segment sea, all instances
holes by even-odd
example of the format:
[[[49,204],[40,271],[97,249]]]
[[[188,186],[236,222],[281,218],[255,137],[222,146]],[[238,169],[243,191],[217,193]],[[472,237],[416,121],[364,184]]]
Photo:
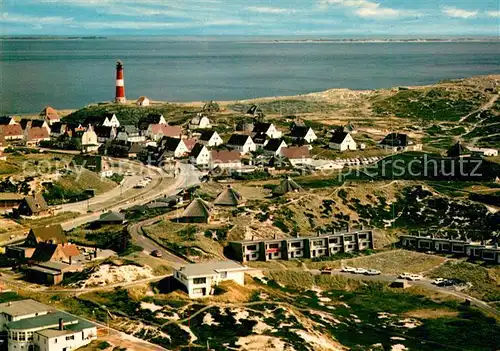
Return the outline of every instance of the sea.
[[[411,85],[427,85],[443,80],[490,74],[500,74],[500,41],[422,41],[416,42],[394,41],[324,41],[247,38],[108,37],[104,38],[30,38],[0,39],[0,114],[26,114],[40,111],[47,105],[60,109],[75,109],[91,103],[113,100],[115,91],[115,63],[120,59],[124,65],[126,95],[129,100],[145,95],[154,100],[178,102],[212,100],[238,100],[258,97],[292,95],[320,91],[332,88],[372,89]]]

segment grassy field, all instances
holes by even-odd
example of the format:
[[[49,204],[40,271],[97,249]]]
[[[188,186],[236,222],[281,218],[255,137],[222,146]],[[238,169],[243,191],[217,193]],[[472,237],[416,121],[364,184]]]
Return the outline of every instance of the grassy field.
[[[70,220],[79,216],[79,213],[71,212],[63,212],[56,215],[44,217],[33,219],[19,219],[15,221],[24,226],[35,227],[40,226],[44,226],[61,223]]]
[[[317,100],[293,99],[279,99],[277,100],[259,102],[257,103],[264,113],[267,114],[291,115],[309,113],[325,113],[335,111],[342,107],[340,104],[333,104],[325,101]],[[228,105],[229,108],[239,112],[246,113],[252,105],[250,102],[245,104],[240,104]]]
[[[0,161],[0,176],[3,177],[16,174],[33,175],[50,173],[54,172],[58,169],[64,168],[64,166],[70,163],[72,156],[59,154],[47,153],[32,153],[21,150],[12,152],[6,153],[7,161]]]

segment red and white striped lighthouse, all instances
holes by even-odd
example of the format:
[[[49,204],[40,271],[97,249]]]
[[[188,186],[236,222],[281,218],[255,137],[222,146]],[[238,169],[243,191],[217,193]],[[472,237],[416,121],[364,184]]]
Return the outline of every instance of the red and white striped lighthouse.
[[[116,67],[116,91],[115,102],[118,103],[125,103],[126,101],[125,95],[124,78],[123,69],[123,65],[121,61],[118,61]]]

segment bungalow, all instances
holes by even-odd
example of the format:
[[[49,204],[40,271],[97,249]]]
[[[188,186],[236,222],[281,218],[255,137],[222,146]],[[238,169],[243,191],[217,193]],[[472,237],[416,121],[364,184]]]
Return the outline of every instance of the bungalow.
[[[150,114],[145,117],[143,117],[139,120],[138,125],[138,129],[142,132],[148,130],[148,127],[153,124],[160,124],[167,125],[167,122],[162,114]]]
[[[247,153],[256,151],[256,146],[251,137],[247,135],[237,134],[232,134],[226,146],[231,149],[238,151],[242,154],[247,154]]]
[[[24,134],[22,128],[20,124],[11,124],[7,125],[1,125],[0,128],[0,135],[4,135],[5,141],[12,141],[21,140],[24,138]]]
[[[207,146],[208,147],[216,147],[220,145],[222,145],[223,141],[222,139],[217,132],[218,131],[212,130],[208,130],[206,131],[202,131],[202,132],[198,140],[199,143]]]
[[[49,141],[50,137],[49,133],[46,128],[40,127],[34,127],[27,129],[25,132],[25,141],[27,145],[37,145],[42,141]]]
[[[193,147],[193,148],[190,154],[190,162],[195,165],[202,166],[208,165],[210,164],[210,160],[211,154],[210,152],[205,145],[198,143]]]
[[[282,148],[286,148],[288,146],[287,145],[284,140],[280,139],[270,139],[264,147],[264,154],[266,154],[276,156],[281,155],[281,152]]]
[[[317,137],[314,131],[311,127],[303,126],[296,126],[291,129],[290,137],[295,143],[302,144],[309,144],[317,140]]]
[[[356,143],[350,134],[346,132],[342,131],[336,131],[332,136],[329,143],[329,148],[336,150],[338,150],[341,152],[347,150],[356,150],[357,146],[356,147]]]
[[[173,275],[176,280],[185,287],[190,298],[196,298],[208,296],[214,294],[214,287],[223,281],[231,280],[240,285],[244,285],[244,274],[247,268],[233,261],[217,261],[219,262],[192,264],[184,266],[179,269],[174,269]]]
[[[286,147],[281,149],[281,155],[289,160],[292,166],[295,166],[301,164],[310,164],[312,160],[308,146],[299,146],[297,147]]]
[[[88,128],[88,129],[84,131],[81,137],[81,142],[82,150],[84,153],[97,151],[99,147],[98,138],[98,137],[93,128],[90,124]]]
[[[145,107],[150,105],[150,100],[149,98],[145,96],[141,96],[136,102],[137,107],[138,106]]]
[[[144,142],[146,137],[141,135],[139,129],[133,125],[126,125],[119,128],[116,138],[121,141],[125,141],[131,143],[133,143]]]
[[[237,151],[228,151],[226,150],[220,151],[213,150],[211,153],[211,165],[213,169],[218,167],[222,169],[240,169],[242,166],[241,157],[241,153]]]
[[[422,144],[416,144],[408,135],[395,132],[389,134],[379,143],[379,147],[383,148],[384,150],[391,151],[422,151]]]
[[[100,216],[99,220],[97,222],[102,225],[117,224],[123,224],[125,221],[125,216],[122,214],[118,212],[108,211]]]
[[[275,126],[272,123],[268,123],[259,122],[255,123],[254,128],[252,132],[252,136],[256,134],[263,133],[267,135],[268,137],[272,139],[281,138],[282,134],[281,132],[277,130]]]
[[[111,141],[115,139],[117,135],[117,130],[115,127],[105,126],[97,126],[93,127],[95,134],[96,132],[98,142],[101,143],[106,143],[107,141]]]
[[[163,137],[158,143],[158,147],[159,155],[161,155],[161,159],[169,158],[173,157],[178,158],[185,156],[189,151],[182,139],[169,137]]]
[[[164,137],[181,138],[183,131],[180,126],[170,126],[166,124],[152,124],[147,127],[145,134],[150,140],[157,141]]]
[[[198,113],[189,123],[189,129],[193,130],[202,129],[208,129],[212,127],[211,123],[208,117],[206,116],[202,113]]]
[[[26,196],[20,204],[17,210],[19,215],[28,216],[41,216],[49,214],[49,208],[44,198],[41,194],[36,194],[33,196]]]
[[[60,122],[60,117],[55,109],[49,106],[48,106],[40,113],[40,117],[41,117],[50,125],[54,124],[55,123]]]

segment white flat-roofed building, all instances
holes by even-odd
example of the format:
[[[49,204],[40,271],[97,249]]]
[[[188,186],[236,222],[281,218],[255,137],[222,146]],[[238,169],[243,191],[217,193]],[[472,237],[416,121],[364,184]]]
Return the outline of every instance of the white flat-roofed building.
[[[218,262],[195,264],[191,264],[184,266],[177,270],[174,270],[174,278],[183,285],[184,285],[190,298],[195,298],[207,296],[213,294],[213,287],[217,285],[222,281],[231,280],[241,285],[244,285],[244,274],[247,269],[248,268],[233,261],[218,261]]]
[[[10,322],[18,321],[23,319],[30,318],[47,314],[47,313],[53,309],[48,306],[31,299],[22,300],[7,302],[0,304],[0,331],[5,331],[5,325]]]

